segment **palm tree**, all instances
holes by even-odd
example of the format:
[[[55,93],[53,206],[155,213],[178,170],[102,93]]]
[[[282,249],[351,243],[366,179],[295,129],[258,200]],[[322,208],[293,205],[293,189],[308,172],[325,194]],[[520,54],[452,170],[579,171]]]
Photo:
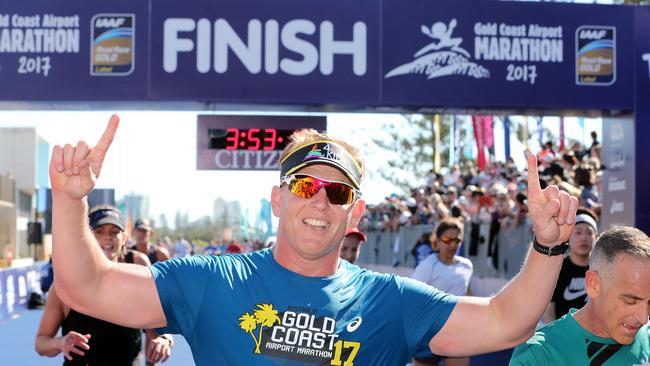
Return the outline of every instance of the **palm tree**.
[[[256,347],[255,353],[259,353],[259,344],[253,332],[257,326],[257,322],[254,316],[248,313],[244,313],[239,319],[241,321],[239,325],[241,329],[248,333],[250,333],[254,340]]]
[[[256,346],[255,353],[260,354],[261,336],[264,327],[269,328],[275,324],[280,322],[280,319],[278,315],[278,311],[274,309],[272,304],[257,304],[258,309],[254,311],[254,315],[247,313],[243,314],[239,319],[240,321],[240,328],[246,332],[251,334],[255,342]],[[253,331],[257,328],[257,324],[260,324],[260,327],[258,337],[256,338]]]

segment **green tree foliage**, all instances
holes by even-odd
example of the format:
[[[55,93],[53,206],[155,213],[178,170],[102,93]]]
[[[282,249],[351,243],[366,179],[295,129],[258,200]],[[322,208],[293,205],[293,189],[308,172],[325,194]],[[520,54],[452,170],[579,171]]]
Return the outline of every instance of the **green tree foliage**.
[[[383,127],[389,138],[379,139],[372,139],[377,146],[394,153],[395,158],[387,160],[386,166],[380,168],[379,172],[382,178],[405,190],[409,189],[414,183],[422,181],[434,166],[434,115],[405,115],[406,122],[396,125],[384,125]],[[446,166],[449,159],[449,140],[451,116],[441,116],[440,131],[440,150],[441,165]]]

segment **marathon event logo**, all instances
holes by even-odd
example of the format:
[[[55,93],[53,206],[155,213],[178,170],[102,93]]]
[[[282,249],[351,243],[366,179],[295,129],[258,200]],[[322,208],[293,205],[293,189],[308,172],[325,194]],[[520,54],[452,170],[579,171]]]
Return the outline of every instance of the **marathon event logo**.
[[[581,85],[599,85],[604,86],[613,84],[616,80],[616,61],[615,56],[616,52],[615,27],[607,26],[581,26],[576,31],[576,84]]]
[[[91,21],[91,75],[100,76],[122,76],[131,74],[134,70],[135,14],[96,14]]]
[[[464,39],[451,36],[458,22],[453,18],[448,25],[439,21],[428,27],[422,24],[421,33],[434,40],[423,47],[414,54],[414,60],[397,67],[386,74],[385,78],[409,74],[425,74],[428,79],[456,75],[471,77],[478,79],[486,79],[491,77],[491,71],[478,61],[506,61],[505,70],[505,82],[521,82],[534,85],[539,75],[538,65],[545,63],[560,63],[564,62],[563,51],[563,26],[550,26],[535,24],[514,24],[491,22],[476,22],[473,27],[474,35],[474,51],[473,56],[465,49],[460,46]]]
[[[452,33],[457,24],[456,18],[450,21],[449,25],[439,21],[434,23],[430,28],[425,25],[421,25],[421,32],[425,35],[433,40],[428,44],[423,47],[414,54],[414,60],[401,65],[393,69],[384,76],[388,78],[409,74],[424,74],[430,79],[446,76],[455,75],[462,75],[477,78],[489,78],[490,74],[489,70],[471,61],[469,52],[459,45],[463,42],[463,38],[452,37]]]
[[[360,342],[341,341],[336,331],[336,320],[326,316],[317,317],[317,310],[301,306],[289,306],[285,312],[281,313],[274,309],[272,304],[258,304],[252,313],[245,312],[239,319],[241,330],[249,334],[254,345],[254,354],[261,354],[312,363],[338,365],[347,364],[352,365],[361,346]]]

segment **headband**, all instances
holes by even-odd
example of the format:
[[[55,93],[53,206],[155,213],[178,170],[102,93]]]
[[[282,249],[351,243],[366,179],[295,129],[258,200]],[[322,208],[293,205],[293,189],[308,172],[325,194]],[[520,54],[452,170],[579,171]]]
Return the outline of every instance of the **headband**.
[[[580,214],[576,216],[576,222],[575,220],[576,225],[580,223],[584,223],[588,224],[592,226],[597,233],[598,229],[596,221],[589,215],[587,214]]]
[[[326,164],[336,168],[346,175],[356,189],[360,189],[360,183],[362,179],[362,169],[356,161],[347,150],[331,141],[318,141],[311,142],[296,149],[280,161],[281,178],[293,173],[304,167],[315,164]]]

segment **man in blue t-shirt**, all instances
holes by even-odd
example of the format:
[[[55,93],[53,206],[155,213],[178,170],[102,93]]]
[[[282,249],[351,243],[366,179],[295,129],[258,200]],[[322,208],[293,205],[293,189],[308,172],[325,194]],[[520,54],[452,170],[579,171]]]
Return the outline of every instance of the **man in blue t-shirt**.
[[[87,208],[86,196],[93,187],[118,125],[118,116],[113,116],[97,145],[91,149],[83,142],[54,148],[50,165],[53,199],[54,264],[57,275],[55,279],[62,300],[79,311],[104,320],[135,328],[158,328],[162,331],[180,333],[188,340],[197,365],[287,365],[318,364],[341,365],[403,365],[414,355],[466,356],[508,348],[528,338],[551,297],[568,239],[574,225],[577,200],[553,186],[542,190],[539,184],[536,158],[531,154],[528,159],[529,206],[537,237],[521,273],[496,296],[489,298],[451,296],[413,280],[364,270],[339,258],[342,238],[348,228],[356,227],[366,208],[360,192],[364,169],[358,150],[343,141],[312,130],[303,130],[293,134],[280,159],[280,185],[273,187],[271,198],[272,213],[279,217],[277,242],[272,248],[249,254],[179,258],[156,264],[149,269],[107,262],[93,240],[85,220]]]

